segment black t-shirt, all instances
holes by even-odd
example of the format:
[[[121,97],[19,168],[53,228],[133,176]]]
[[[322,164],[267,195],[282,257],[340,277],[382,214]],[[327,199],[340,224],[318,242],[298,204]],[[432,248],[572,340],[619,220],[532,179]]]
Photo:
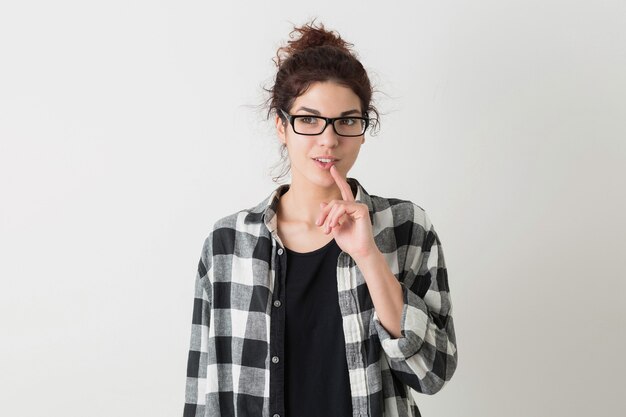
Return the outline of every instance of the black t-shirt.
[[[294,252],[287,248],[286,300],[285,377],[285,397],[286,417],[317,417],[321,416],[352,417],[352,405],[341,313],[338,302],[337,283],[337,261],[341,250],[334,239],[323,247],[311,252],[304,253]]]

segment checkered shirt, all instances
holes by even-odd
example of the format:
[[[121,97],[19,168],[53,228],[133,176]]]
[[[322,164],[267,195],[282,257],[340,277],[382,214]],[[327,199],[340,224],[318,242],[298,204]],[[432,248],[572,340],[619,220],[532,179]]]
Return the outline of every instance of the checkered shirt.
[[[242,417],[285,417],[283,387],[276,387],[276,381],[282,381],[282,364],[275,355],[278,341],[284,341],[283,329],[271,327],[272,317],[281,307],[277,299],[284,281],[286,252],[277,232],[277,205],[280,197],[291,185],[283,184],[255,207],[239,211],[216,221],[204,242],[195,280],[195,290],[183,417],[235,416]],[[394,417],[421,416],[417,404],[420,394],[435,394],[450,380],[457,366],[457,351],[448,278],[440,240],[425,210],[411,201],[370,195],[355,178],[346,178],[357,201],[368,206],[375,242],[402,287],[404,305],[401,318],[401,337],[395,338],[382,326],[375,311],[363,274],[350,256],[342,250],[337,261],[337,289],[343,327],[354,417]]]

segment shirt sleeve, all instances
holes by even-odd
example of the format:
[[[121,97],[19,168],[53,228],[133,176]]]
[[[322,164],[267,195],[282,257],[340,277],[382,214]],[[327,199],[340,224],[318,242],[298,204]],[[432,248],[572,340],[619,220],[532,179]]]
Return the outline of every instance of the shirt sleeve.
[[[190,346],[188,354],[185,399],[183,417],[203,417],[205,413],[205,404],[207,381],[208,339],[211,308],[211,285],[209,279],[209,275],[212,265],[211,259],[212,247],[212,238],[213,232],[211,232],[204,243],[195,280]]]
[[[375,311],[372,319],[393,374],[415,391],[426,394],[433,394],[439,391],[451,378],[457,366],[457,351],[447,270],[440,240],[430,220],[422,208],[414,204],[414,221],[411,231],[411,236],[400,282],[402,289],[404,303],[401,319],[401,337],[395,338],[384,328]]]

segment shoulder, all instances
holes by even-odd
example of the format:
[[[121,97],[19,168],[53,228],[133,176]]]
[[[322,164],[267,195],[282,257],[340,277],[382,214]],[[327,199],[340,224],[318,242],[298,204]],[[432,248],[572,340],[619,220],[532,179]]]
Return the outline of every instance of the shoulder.
[[[212,236],[219,236],[226,235],[230,233],[234,233],[238,227],[238,219],[248,214],[250,210],[244,209],[228,214],[215,220],[209,230],[209,234],[207,238]]]
[[[205,240],[205,249],[213,254],[218,253],[226,254],[232,252],[235,243],[236,237],[246,239],[248,238],[255,239],[259,238],[262,233],[261,227],[259,227],[262,222],[263,212],[258,210],[262,207],[261,203],[255,206],[235,211],[221,217],[214,221]]]
[[[421,251],[430,251],[435,243],[441,244],[428,214],[424,208],[411,200],[370,195],[372,208],[371,214],[374,238],[381,251],[385,253],[394,253],[398,248],[403,247],[410,251],[415,251],[417,247]]]
[[[370,195],[372,207],[373,222],[380,226],[397,227],[403,225],[418,226],[427,231],[431,229],[432,224],[428,215],[423,207],[410,200],[391,197],[383,197],[375,195]]]

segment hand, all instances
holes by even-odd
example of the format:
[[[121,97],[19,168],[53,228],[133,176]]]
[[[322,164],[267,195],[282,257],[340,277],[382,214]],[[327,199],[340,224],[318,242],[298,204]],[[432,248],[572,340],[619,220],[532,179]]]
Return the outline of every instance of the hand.
[[[379,250],[374,241],[372,227],[368,209],[366,204],[355,201],[348,183],[341,175],[334,165],[330,167],[330,173],[335,180],[342,194],[342,200],[332,200],[328,203],[321,202],[321,212],[316,223],[325,234],[332,233],[339,247],[355,259],[367,257]]]

